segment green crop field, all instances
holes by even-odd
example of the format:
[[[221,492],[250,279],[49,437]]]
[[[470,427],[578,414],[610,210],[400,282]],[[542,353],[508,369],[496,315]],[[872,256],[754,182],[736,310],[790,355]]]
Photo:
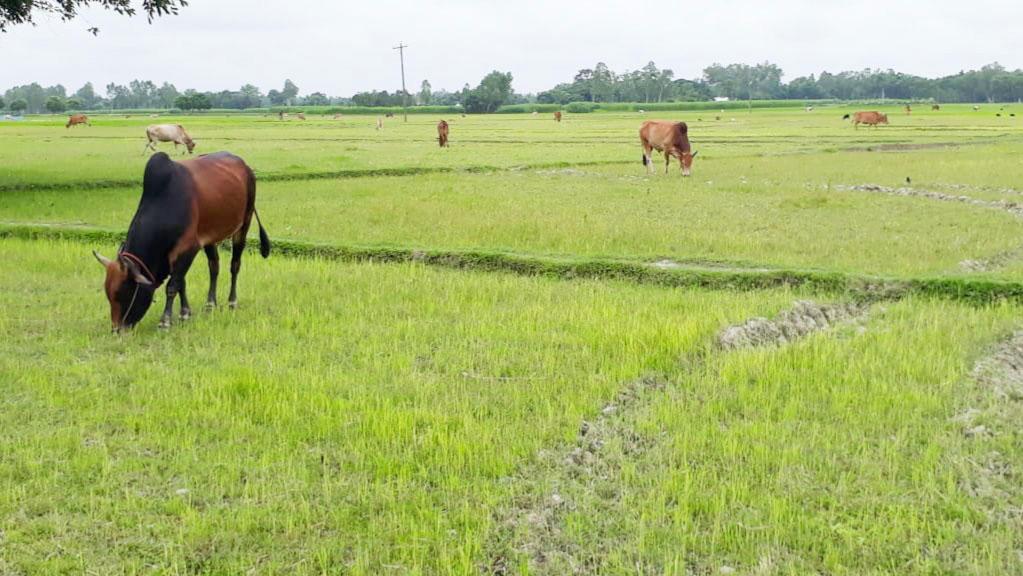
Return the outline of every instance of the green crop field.
[[[259,115],[95,116],[92,127],[65,128],[62,116],[0,123],[0,574],[1023,574],[1023,370],[1023,105],[888,108],[890,126],[856,129],[841,117],[854,106],[567,114],[559,125],[549,113],[449,116],[451,148],[436,146],[436,115],[389,118],[310,115],[307,121]],[[147,123],[184,124],[203,153],[227,149],[245,158],[258,175],[257,207],[276,248],[268,261],[249,253],[239,280],[240,307],[203,312],[164,331],[157,328],[162,289],[148,316],[131,333],[111,334],[102,271],[89,252],[115,253],[140,197]],[[645,171],[636,131],[647,118],[686,120],[697,156],[692,177]],[[193,301],[205,290],[208,274],[201,256],[189,276]]]

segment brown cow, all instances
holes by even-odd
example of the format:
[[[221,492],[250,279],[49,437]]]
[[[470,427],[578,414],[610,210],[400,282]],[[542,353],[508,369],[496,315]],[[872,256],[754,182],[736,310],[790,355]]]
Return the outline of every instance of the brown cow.
[[[875,127],[879,124],[888,124],[888,120],[887,115],[874,111],[862,111],[852,114],[852,120],[855,128],[858,128],[858,124],[864,124]]]
[[[561,111],[558,111],[554,112],[554,117],[555,121],[560,123],[562,119],[562,113]]]
[[[304,113],[303,112],[299,112],[296,114],[296,118],[297,118],[300,120],[306,120],[306,117]]]
[[[939,111],[941,107],[940,106],[939,104],[933,104],[931,108],[932,111]]]
[[[682,176],[690,176],[692,164],[697,153],[692,151],[688,135],[688,128],[686,122],[656,121],[647,121],[642,124],[639,133],[643,149],[643,163],[647,168],[648,173],[653,170],[652,157],[652,150],[663,151],[665,158],[665,172],[668,173],[671,157],[679,159]]]
[[[83,124],[87,126],[91,126],[86,115],[82,114],[74,114],[70,115],[67,123],[65,128],[69,128],[76,125]]]
[[[196,255],[203,249],[209,262],[210,278],[207,307],[216,307],[216,283],[219,272],[218,243],[228,238],[232,239],[231,285],[228,303],[232,309],[237,306],[237,279],[251,221],[254,215],[259,228],[260,253],[265,259],[271,252],[270,240],[255,211],[256,185],[254,174],[242,159],[229,153],[219,152],[180,162],[174,162],[164,153],[153,154],[144,171],[142,196],[126,237],[115,260],[107,259],[94,251],[94,255],[106,269],[105,291],[110,305],[111,321],[115,331],[133,327],[142,319],[151,305],[156,290],[167,278],[166,301],[160,327],[170,327],[175,296],[181,295],[181,319],[190,318],[191,312],[185,292],[185,277]]]
[[[447,147],[448,145],[449,125],[445,120],[441,120],[437,125],[438,135],[438,139],[440,147]]]

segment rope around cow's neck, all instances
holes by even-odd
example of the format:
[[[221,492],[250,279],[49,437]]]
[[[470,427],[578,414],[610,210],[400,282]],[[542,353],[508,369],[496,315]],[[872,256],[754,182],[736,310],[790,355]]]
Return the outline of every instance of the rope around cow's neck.
[[[129,315],[134,305],[141,284],[136,281],[136,286],[131,300],[129,306],[126,311],[122,316],[121,321],[123,327],[125,320]]]

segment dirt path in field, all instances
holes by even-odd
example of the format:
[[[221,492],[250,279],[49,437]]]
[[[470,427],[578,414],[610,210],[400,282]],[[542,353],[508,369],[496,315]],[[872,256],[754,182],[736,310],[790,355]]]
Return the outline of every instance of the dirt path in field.
[[[783,311],[773,319],[760,317],[752,318],[741,324],[727,327],[718,334],[717,343],[720,348],[726,350],[764,346],[779,346],[805,337],[816,332],[826,330],[841,324],[857,324],[861,326],[869,311],[869,304],[856,302],[829,304],[819,304],[808,301],[798,301],[791,309]]]
[[[991,200],[981,199],[961,194],[952,194],[944,192],[907,187],[892,188],[875,184],[862,184],[858,185],[834,185],[829,188],[840,191],[869,192],[895,196],[924,198],[932,200],[965,204],[978,207],[1003,211],[1008,213],[1017,218],[1023,219],[1023,202],[1004,200]],[[960,262],[959,267],[960,271],[974,272],[989,272],[996,271],[1023,257],[1023,243],[1015,248],[998,253],[984,259],[967,259]],[[964,186],[956,186],[952,188],[958,191],[971,189]]]
[[[976,363],[970,375],[977,388],[973,406],[966,408],[952,420],[965,438],[967,453],[958,463],[960,470],[960,487],[980,504],[990,523],[1006,525],[1016,529],[1023,524],[1023,485],[1019,482],[1023,471],[999,450],[1012,445],[1000,440],[1015,438],[1017,446],[1023,414],[1023,331],[1017,331],[998,345]]]
[[[540,452],[535,461],[504,481],[512,487],[511,501],[495,514],[495,528],[485,546],[486,564],[480,567],[483,574],[500,575],[518,574],[524,563],[532,575],[599,574],[603,572],[607,556],[614,551],[626,528],[619,523],[630,514],[623,501],[622,473],[662,441],[660,433],[645,431],[638,425],[671,385],[671,375],[651,374],[630,382],[609,402],[589,418],[582,421],[573,441],[569,444]],[[823,330],[863,322],[869,311],[869,305],[862,303],[821,304],[799,300],[772,319],[756,318],[723,329],[717,336],[718,354],[748,346],[782,346]],[[707,352],[701,352],[681,360],[678,375],[698,372],[704,365]],[[579,523],[585,524],[586,542],[581,544],[579,539]]]

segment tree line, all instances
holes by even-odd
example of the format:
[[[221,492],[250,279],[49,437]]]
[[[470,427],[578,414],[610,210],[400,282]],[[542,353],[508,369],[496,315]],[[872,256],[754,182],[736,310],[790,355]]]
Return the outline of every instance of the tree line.
[[[783,70],[773,63],[714,65],[706,67],[698,79],[675,78],[674,72],[650,62],[640,69],[616,73],[603,63],[578,71],[572,80],[536,94],[517,94],[512,87],[512,73],[495,71],[486,75],[475,88],[466,83],[459,91],[434,90],[428,80],[423,80],[418,93],[367,91],[348,97],[330,97],[320,91],[300,96],[298,86],[286,79],[281,89],[272,89],[265,93],[252,84],[220,92],[180,91],[172,84],[135,79],[126,85],[106,84],[104,95],[99,95],[90,81],[70,95],[61,84],[45,87],[36,83],[10,88],[0,98],[0,109],[32,113],[109,109],[176,109],[186,110],[263,108],[277,106],[383,106],[424,105],[461,106],[470,113],[489,113],[506,104],[540,103],[565,105],[572,102],[661,102],[704,101],[719,97],[735,100],[757,99],[922,100],[945,102],[1006,102],[1023,100],[1023,70],[1009,70],[997,63],[939,78],[928,78],[887,70],[864,70],[804,76],[783,82]]]

